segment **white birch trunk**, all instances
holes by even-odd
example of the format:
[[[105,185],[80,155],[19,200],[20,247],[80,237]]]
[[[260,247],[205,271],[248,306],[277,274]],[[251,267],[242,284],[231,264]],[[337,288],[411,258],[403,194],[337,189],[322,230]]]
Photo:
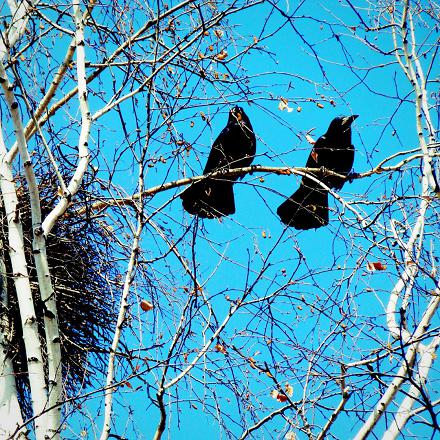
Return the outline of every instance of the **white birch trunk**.
[[[7,219],[8,231],[8,251],[11,262],[14,283],[17,296],[28,365],[29,378],[32,406],[36,416],[35,423],[36,439],[43,439],[46,425],[46,418],[44,413],[47,401],[47,394],[39,334],[25,255],[24,246],[23,232],[19,214],[17,207],[18,203],[11,164],[5,162],[4,157],[7,152],[4,142],[2,130],[0,128],[0,188]]]
[[[14,435],[18,439],[26,439],[26,429],[20,428],[24,425],[19,404],[11,356],[8,355],[11,329],[6,314],[0,315],[0,438],[6,438]],[[3,258],[3,243],[0,241],[0,290],[1,288],[0,296],[1,306],[3,310],[7,310],[8,302],[7,282],[6,275],[6,269]]]

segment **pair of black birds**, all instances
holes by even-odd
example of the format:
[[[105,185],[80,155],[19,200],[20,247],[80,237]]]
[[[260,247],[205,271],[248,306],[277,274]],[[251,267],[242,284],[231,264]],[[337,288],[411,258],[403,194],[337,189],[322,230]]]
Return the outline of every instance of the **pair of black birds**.
[[[326,133],[317,140],[313,147],[306,164],[307,168],[321,169],[317,172],[310,173],[315,179],[304,176],[297,191],[277,208],[277,213],[284,224],[302,230],[321,227],[327,225],[329,221],[328,206],[328,190],[323,187],[320,182],[329,188],[338,190],[342,188],[347,178],[332,175],[325,170],[329,170],[347,177],[352,168],[354,160],[354,148],[351,142],[351,125],[358,115],[334,118]],[[242,178],[244,174],[225,177],[218,176],[214,178],[209,177],[209,173],[236,168],[247,167],[251,165],[256,153],[256,139],[249,118],[241,107],[234,107],[229,113],[228,123],[214,142],[205,167],[204,173],[207,177],[193,184],[181,194],[184,209],[191,214],[204,218],[216,218],[229,215],[235,212],[233,185],[238,178]]]

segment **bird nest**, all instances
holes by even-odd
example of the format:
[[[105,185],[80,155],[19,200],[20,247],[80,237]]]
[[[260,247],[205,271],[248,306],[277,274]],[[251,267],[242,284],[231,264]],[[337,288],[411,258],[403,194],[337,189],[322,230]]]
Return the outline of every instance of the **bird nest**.
[[[66,214],[53,229],[47,239],[47,257],[56,298],[61,344],[64,387],[66,397],[72,397],[91,384],[95,373],[104,371],[107,349],[116,319],[112,293],[112,282],[117,278],[116,265],[112,263],[112,249],[102,222],[84,216],[80,217],[74,214]],[[21,323],[8,249],[8,230],[4,208],[1,208],[1,237],[3,241],[3,257],[5,262],[7,279],[7,306],[1,305],[0,313],[8,317],[10,331],[8,353],[12,360],[21,407],[25,418],[29,418],[32,414],[26,356],[22,332]],[[44,320],[45,306],[41,300],[35,266],[32,255],[32,220],[28,194],[25,183],[22,179],[17,185],[19,198],[19,211],[24,233],[25,250],[38,325],[44,356]],[[59,198],[53,196],[57,186],[55,176],[45,174],[40,170],[39,175],[41,202],[43,217],[54,207]],[[75,207],[84,207],[89,199],[92,189],[91,176],[81,192],[75,196]]]

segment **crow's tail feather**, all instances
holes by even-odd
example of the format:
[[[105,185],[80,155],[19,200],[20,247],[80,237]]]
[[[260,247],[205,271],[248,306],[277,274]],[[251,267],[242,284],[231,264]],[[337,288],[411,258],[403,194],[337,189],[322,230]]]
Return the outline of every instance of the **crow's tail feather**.
[[[217,218],[235,213],[235,205],[233,189],[233,182],[224,180],[206,179],[195,183],[189,187],[181,194],[182,204],[184,209],[191,214],[204,218]]]
[[[302,184],[298,190],[288,199],[278,207],[277,212],[283,223],[300,230],[304,230],[321,227],[327,225],[329,221],[328,206],[328,191],[321,188],[312,188]]]

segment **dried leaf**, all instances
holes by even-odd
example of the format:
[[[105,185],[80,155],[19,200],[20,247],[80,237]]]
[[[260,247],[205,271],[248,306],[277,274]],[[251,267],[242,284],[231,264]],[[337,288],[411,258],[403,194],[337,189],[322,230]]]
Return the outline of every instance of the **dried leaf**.
[[[279,402],[283,402],[287,401],[287,396],[285,394],[279,393],[277,397],[277,399]]]
[[[288,100],[284,98],[280,98],[279,104],[278,105],[278,109],[282,111],[287,110],[289,113],[293,111],[293,108],[289,107],[288,104]]]
[[[227,51],[223,50],[218,54],[217,53],[216,59],[221,61],[227,58],[228,54]]]
[[[265,231],[263,229],[262,234],[262,238],[266,238],[267,236]]]
[[[313,137],[310,134],[306,134],[305,136],[308,143],[311,143],[309,144],[314,145],[316,142]]]
[[[302,111],[302,107],[300,106],[298,106],[296,110],[298,111],[296,112],[301,112]]]
[[[258,368],[256,364],[256,360],[253,357],[249,357],[248,360],[251,368],[255,369],[259,369]]]
[[[227,352],[227,351],[224,345],[223,345],[219,343],[215,345],[215,349],[218,353],[219,352],[223,354],[226,354]]]
[[[317,105],[316,103],[317,107],[322,109],[323,107],[324,109],[324,105],[321,103],[317,103]]]
[[[141,309],[144,311],[149,311],[153,309],[154,307],[152,303],[150,301],[146,300],[142,300],[140,304]]]
[[[279,401],[280,402],[284,402],[288,400],[287,396],[283,393],[282,393],[277,390],[273,390],[270,395],[271,395],[271,397]]]
[[[216,38],[220,38],[223,37],[224,33],[223,30],[219,29],[216,29],[214,32],[214,34],[218,37]]]
[[[293,394],[293,387],[288,383],[286,383],[285,386],[285,391],[287,396],[291,397]]]
[[[285,436],[285,440],[296,440],[296,435],[293,431],[289,431]]]
[[[383,271],[387,269],[387,266],[379,262],[368,262],[367,265],[367,270],[370,272],[379,271]]]

